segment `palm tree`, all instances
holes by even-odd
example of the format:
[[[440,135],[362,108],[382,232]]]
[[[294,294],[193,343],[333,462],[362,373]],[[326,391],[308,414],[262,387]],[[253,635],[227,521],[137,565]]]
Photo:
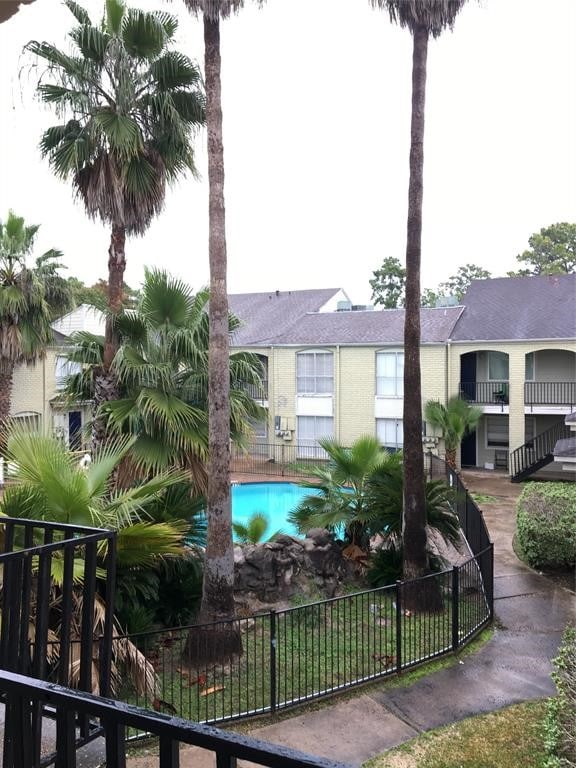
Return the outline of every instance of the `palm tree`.
[[[426,550],[424,476],[422,443],[421,439],[422,415],[420,360],[420,275],[423,185],[423,152],[427,55],[429,36],[438,37],[447,27],[451,28],[466,0],[371,0],[372,6],[387,9],[392,22],[408,28],[413,37],[411,138],[407,228],[404,349],[404,398],[403,413],[405,474],[403,523],[404,531],[403,570],[405,579],[414,579],[428,572],[428,559]],[[426,594],[413,591],[407,597],[412,603],[411,608],[425,607]]]
[[[207,501],[208,530],[205,567],[200,619],[206,622],[232,618],[235,612],[233,595],[234,575],[230,485],[229,396],[228,358],[229,350],[228,326],[227,269],[224,191],[224,166],[221,93],[220,17],[225,18],[245,5],[243,0],[185,0],[187,7],[194,13],[203,15],[205,65],[206,115],[208,135],[209,233],[210,297],[209,313],[210,323],[209,384],[209,471]],[[225,633],[222,633],[218,644],[225,658],[227,650]],[[240,638],[229,633],[230,649],[238,648]]]
[[[10,211],[5,222],[0,222],[0,425],[9,417],[14,368],[21,363],[32,363],[43,356],[53,337],[50,325],[53,314],[70,309],[72,298],[57,270],[62,266],[58,262],[59,252],[52,250],[37,258],[35,268],[26,267],[26,258],[32,249],[39,225],[26,225],[24,219]]]
[[[336,533],[341,533],[352,547],[368,548],[370,537],[381,529],[377,521],[381,511],[370,504],[368,493],[370,480],[378,470],[393,473],[395,468],[401,470],[401,455],[383,450],[376,437],[364,436],[357,439],[350,448],[345,448],[332,438],[319,439],[319,443],[329,457],[327,464],[301,467],[313,480],[301,482],[301,486],[315,489],[316,493],[305,497],[290,515],[289,520],[303,532],[316,527],[327,528]]]
[[[137,309],[119,315],[115,320],[120,347],[111,367],[118,383],[118,399],[102,405],[110,433],[134,435],[135,439],[118,478],[122,486],[133,481],[134,475],[147,477],[157,472],[176,467],[186,470],[195,487],[195,494],[206,494],[205,464],[208,452],[208,371],[209,323],[207,311],[208,293],[205,289],[194,295],[190,287],[161,270],[147,270]],[[230,387],[230,433],[233,440],[241,445],[250,434],[249,421],[261,418],[263,412],[247,392],[248,387],[261,387],[261,365],[255,354],[236,352],[228,360]],[[74,347],[67,357],[82,366],[80,372],[71,376],[67,384],[67,396],[75,402],[94,398],[95,374],[103,363],[104,339],[88,333],[80,333],[73,336]],[[231,333],[239,326],[239,320],[230,316],[229,327]]]
[[[426,403],[424,411],[426,421],[436,428],[440,429],[445,444],[446,458],[447,464],[456,471],[457,466],[456,457],[458,449],[465,435],[471,432],[475,431],[482,416],[482,409],[472,406],[464,400],[458,397],[451,397],[446,406],[438,401],[431,400]]]
[[[94,25],[86,11],[73,0],[64,0],[78,23],[69,34],[75,52],[69,55],[47,42],[30,41],[25,48],[48,66],[37,87],[39,97],[66,119],[44,131],[40,144],[42,155],[47,156],[55,174],[62,179],[71,178],[73,187],[90,217],[99,219],[111,227],[108,266],[108,306],[112,314],[107,318],[103,370],[96,380],[96,399],[98,403],[116,398],[116,383],[110,369],[119,343],[112,317],[122,309],[126,235],[142,235],[164,206],[166,185],[188,171],[195,173],[192,139],[195,129],[205,123],[204,102],[199,71],[191,60],[171,47],[178,24],[175,17],[165,12],[147,12],[126,8],[121,0],[107,0],[105,15],[101,25]],[[99,425],[95,443],[105,439],[104,425]]]

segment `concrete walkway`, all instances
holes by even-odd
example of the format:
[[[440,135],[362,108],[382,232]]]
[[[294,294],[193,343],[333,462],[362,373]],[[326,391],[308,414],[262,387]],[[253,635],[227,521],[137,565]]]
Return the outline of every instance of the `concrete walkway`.
[[[258,727],[256,721],[250,733],[259,739],[289,746],[317,755],[339,760],[355,766],[430,729],[526,700],[554,695],[555,689],[550,677],[551,659],[555,656],[563,629],[567,622],[576,618],[574,582],[562,585],[545,576],[534,573],[517,559],[511,546],[515,523],[515,501],[522,487],[511,484],[507,476],[495,473],[465,472],[464,481],[469,490],[495,497],[495,501],[481,504],[495,547],[495,609],[497,620],[494,636],[476,655],[466,657],[456,665],[425,677],[407,687],[372,689],[347,700],[335,699],[317,711],[301,714],[274,724]],[[202,750],[187,748],[181,751],[181,767],[210,768],[214,765],[213,758]],[[152,768],[157,759],[144,756],[130,760],[130,768]]]

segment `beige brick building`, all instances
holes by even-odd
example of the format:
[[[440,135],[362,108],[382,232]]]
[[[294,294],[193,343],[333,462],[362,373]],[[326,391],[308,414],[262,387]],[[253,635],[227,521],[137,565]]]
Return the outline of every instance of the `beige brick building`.
[[[576,275],[563,275],[550,277],[506,278],[473,282],[461,306],[421,309],[422,344],[421,351],[423,405],[430,398],[444,402],[456,394],[482,409],[483,414],[478,430],[463,442],[460,460],[463,465],[516,470],[519,450],[527,461],[533,461],[537,436],[561,430],[566,414],[576,410]],[[265,405],[269,414],[265,423],[256,426],[258,443],[297,445],[301,455],[314,455],[317,438],[330,435],[347,445],[364,433],[378,436],[382,444],[394,449],[402,447],[403,371],[403,310],[375,310],[351,305],[342,290],[231,295],[231,308],[244,322],[232,345],[260,354],[267,372]],[[423,424],[424,449],[443,452],[442,441],[429,425]]]
[[[525,463],[535,459],[540,435],[555,435],[564,425],[566,415],[576,410],[576,275],[548,277],[506,278],[473,282],[462,305],[421,309],[422,402],[434,399],[444,403],[457,394],[483,410],[478,430],[464,440],[460,457],[461,465],[518,470],[519,455]],[[231,346],[259,354],[266,372],[264,405],[268,415],[263,423],[255,425],[255,443],[296,446],[300,456],[319,456],[317,439],[329,435],[348,445],[363,434],[375,435],[390,449],[403,447],[403,310],[376,310],[352,305],[343,289],[313,290],[230,295],[231,310],[242,320],[242,327],[234,335]],[[56,430],[72,447],[79,447],[81,431],[90,418],[90,404],[65,405],[59,395],[66,370],[63,354],[65,341],[73,331],[84,330],[103,334],[103,317],[92,308],[82,306],[56,323],[59,341],[36,366],[17,369],[12,394],[12,415],[34,419],[40,425]],[[423,422],[423,449],[443,453],[441,437]]]

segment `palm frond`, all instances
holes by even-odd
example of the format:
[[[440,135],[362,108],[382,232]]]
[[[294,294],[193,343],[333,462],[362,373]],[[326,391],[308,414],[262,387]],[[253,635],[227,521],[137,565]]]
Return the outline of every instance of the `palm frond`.
[[[74,16],[79,23],[83,25],[91,25],[90,18],[87,11],[77,3],[73,0],[64,0],[64,3]]]

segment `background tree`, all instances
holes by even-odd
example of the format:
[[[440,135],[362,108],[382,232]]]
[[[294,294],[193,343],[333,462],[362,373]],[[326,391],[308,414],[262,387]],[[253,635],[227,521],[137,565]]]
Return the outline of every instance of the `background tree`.
[[[383,262],[381,267],[373,272],[374,277],[369,282],[372,289],[372,300],[375,305],[381,305],[387,309],[402,307],[404,303],[406,271],[397,258],[393,257],[387,257]]]
[[[517,261],[526,266],[516,272],[509,272],[509,276],[545,275],[550,274],[572,273],[576,272],[576,223],[562,222],[541,229],[539,233],[533,234],[529,239],[530,248],[516,257]]]
[[[99,309],[104,312],[107,308],[108,285],[107,281],[101,279],[91,285],[87,285],[81,280],[75,277],[69,277],[67,281],[73,296],[75,305],[78,306],[84,303],[89,304]],[[137,304],[139,296],[139,290],[135,289],[124,283],[123,288],[123,306],[126,308],[134,308]]]
[[[474,264],[468,264],[459,267],[455,275],[450,276],[447,281],[440,283],[438,291],[441,296],[453,296],[457,298],[458,302],[461,302],[470,285],[472,280],[483,279],[487,279],[491,277],[491,273],[479,266]]]
[[[436,428],[441,430],[445,445],[446,461],[455,471],[457,467],[457,452],[465,435],[476,430],[482,414],[482,409],[472,406],[464,400],[458,397],[451,397],[446,406],[438,401],[431,400],[426,403],[424,411],[426,421]]]
[[[21,363],[32,363],[43,356],[53,337],[50,325],[52,317],[67,310],[71,304],[71,297],[64,280],[59,275],[58,251],[51,250],[36,259],[36,265],[32,268],[26,267],[26,259],[32,249],[39,225],[26,225],[23,218],[9,212],[7,219],[0,223],[0,424],[4,423],[9,416],[14,368]]]
[[[371,0],[372,5],[388,10],[391,21],[409,29],[413,39],[412,82],[412,104],[406,259],[406,307],[404,337],[404,399],[403,412],[405,481],[404,488],[404,533],[403,566],[405,579],[417,578],[428,571],[428,558],[426,548],[424,476],[421,434],[422,413],[420,359],[420,277],[423,185],[423,153],[427,54],[429,36],[438,37],[447,27],[451,28],[466,0]],[[419,594],[410,589],[407,598],[414,608],[425,608],[429,599],[424,590]]]
[[[121,0],[107,0],[105,16],[100,26],[93,24],[87,12],[72,0],[64,0],[78,23],[69,34],[74,50],[70,55],[47,42],[30,41],[25,48],[48,66],[36,89],[40,99],[54,108],[64,121],[44,131],[40,144],[41,151],[58,177],[72,180],[73,187],[90,217],[98,218],[111,227],[108,267],[108,306],[111,313],[107,319],[103,370],[97,380],[96,397],[98,402],[114,399],[118,393],[110,368],[118,344],[112,316],[122,309],[126,235],[142,235],[164,205],[166,182],[172,182],[187,171],[195,172],[192,142],[194,129],[204,124],[204,102],[199,72],[192,60],[170,48],[178,25],[175,17],[165,12],[148,13],[125,7]],[[96,439],[104,440],[103,427]]]
[[[438,300],[439,296],[438,292],[434,290],[429,288],[425,288],[421,295],[421,306],[434,308]]]

